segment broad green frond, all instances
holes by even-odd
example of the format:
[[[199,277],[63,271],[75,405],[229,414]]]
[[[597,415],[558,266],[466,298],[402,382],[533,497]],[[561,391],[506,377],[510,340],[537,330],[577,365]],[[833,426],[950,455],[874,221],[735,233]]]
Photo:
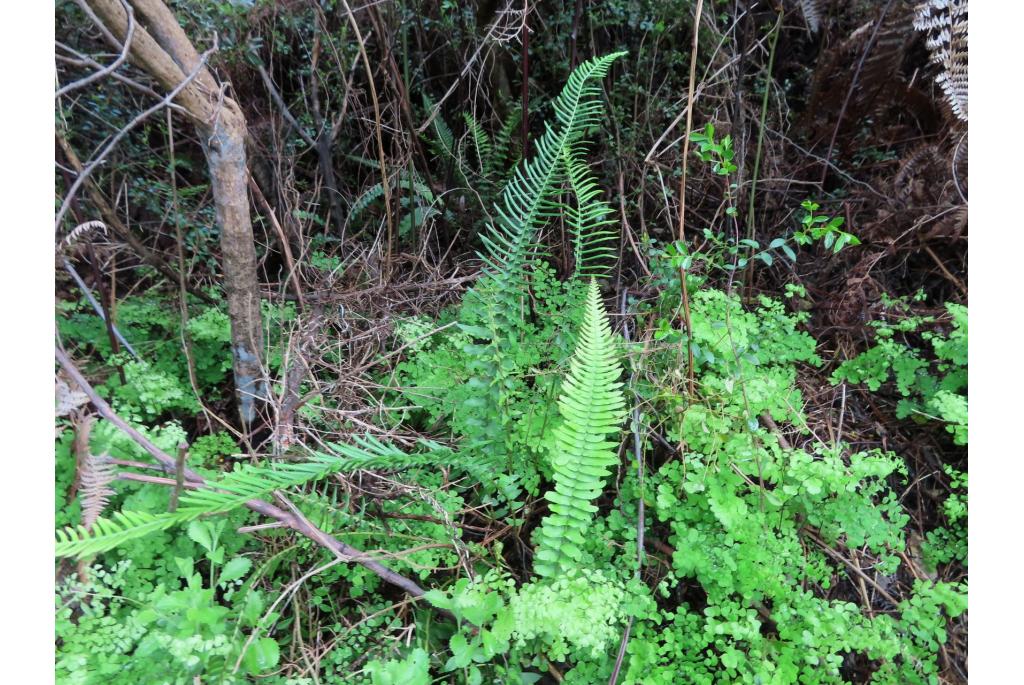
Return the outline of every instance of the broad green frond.
[[[483,235],[485,271],[490,278],[497,282],[499,289],[512,293],[521,293],[521,274],[534,250],[536,234],[543,222],[557,208],[551,197],[557,193],[564,172],[563,154],[589,128],[599,124],[602,110],[599,81],[606,75],[612,62],[625,53],[619,52],[588,60],[577,67],[570,75],[565,87],[553,103],[555,123],[546,125],[546,131],[534,144],[535,154],[517,168],[496,208],[498,223]]]
[[[585,160],[585,146],[580,140],[567,148],[564,153],[564,163],[569,184],[575,198],[575,204],[565,207],[566,221],[571,229],[574,252],[574,278],[604,275],[614,259],[617,234],[605,227],[615,224],[610,205],[602,198],[602,192]]]
[[[552,576],[571,568],[580,557],[585,531],[598,509],[592,503],[602,492],[604,480],[617,461],[617,442],[608,438],[617,434],[626,412],[622,383],[618,381],[622,373],[608,319],[601,302],[596,282],[591,279],[578,343],[557,405],[564,422],[555,429],[555,447],[552,460],[555,488],[545,494],[552,511],[543,521],[537,536],[538,546],[535,554],[534,569],[541,576]]]
[[[208,515],[228,512],[241,506],[247,501],[264,497],[276,490],[291,488],[319,480],[336,473],[370,469],[396,469],[448,462],[451,456],[449,450],[427,442],[428,452],[409,454],[368,436],[357,439],[357,445],[331,445],[336,454],[315,454],[308,461],[297,463],[278,463],[262,466],[245,465],[203,488],[182,493],[179,508],[173,513],[154,514],[135,511],[123,511],[114,514],[112,518],[98,518],[90,530],[81,525],[57,531],[56,557],[86,557],[112,549],[130,540]]]

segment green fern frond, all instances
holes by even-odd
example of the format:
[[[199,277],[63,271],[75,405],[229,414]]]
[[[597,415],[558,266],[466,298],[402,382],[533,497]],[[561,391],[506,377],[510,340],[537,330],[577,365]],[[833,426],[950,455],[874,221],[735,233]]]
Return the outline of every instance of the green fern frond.
[[[492,146],[492,154],[484,171],[485,175],[495,181],[503,180],[515,166],[518,162],[518,156],[515,160],[510,158],[512,137],[519,127],[522,115],[522,108],[518,106],[509,112],[500,129],[494,134]]]
[[[558,207],[551,199],[557,192],[564,172],[563,157],[566,150],[589,128],[599,123],[602,109],[599,80],[606,75],[612,62],[625,53],[619,52],[588,60],[580,65],[571,73],[565,86],[554,102],[555,124],[546,124],[546,131],[536,143],[534,156],[519,166],[506,187],[496,210],[499,221],[483,234],[484,252],[481,256],[487,276],[496,282],[499,291],[515,294],[523,292],[522,273],[534,251],[536,235],[543,222]]]
[[[434,134],[432,138],[428,138],[428,142],[436,155],[441,158],[455,158],[455,138],[450,128],[439,112],[431,123],[431,128]],[[422,97],[425,108],[428,112],[432,110],[434,106],[432,99],[425,93]]]
[[[552,576],[571,568],[580,558],[586,527],[590,525],[597,510],[592,503],[602,492],[603,482],[617,461],[617,442],[608,439],[618,433],[626,412],[622,383],[618,381],[622,373],[608,319],[601,301],[596,281],[591,279],[579,338],[558,404],[563,421],[554,431],[555,445],[552,461],[555,489],[544,494],[552,511],[543,521],[537,535],[538,546],[534,560],[534,569],[541,576]]]
[[[589,276],[601,276],[606,273],[615,257],[615,245],[618,235],[604,227],[617,223],[612,217],[612,207],[601,197],[602,193],[585,159],[586,150],[583,142],[579,141],[567,148],[564,154],[564,163],[569,184],[575,198],[575,204],[565,207],[566,220],[571,230],[574,252],[574,278]]]
[[[308,461],[297,463],[279,463],[263,466],[245,465],[203,488],[182,493],[178,510],[172,513],[153,514],[135,511],[116,512],[112,518],[99,518],[89,530],[83,526],[71,527],[57,531],[56,557],[86,557],[110,550],[126,542],[208,515],[224,513],[243,506],[247,501],[264,497],[276,490],[282,490],[307,484],[337,473],[369,469],[396,469],[450,462],[451,452],[433,443],[426,443],[427,452],[408,454],[368,436],[356,439],[356,445],[330,445],[336,454],[315,454]]]
[[[353,201],[349,213],[349,221],[354,221],[375,201],[383,197],[384,193],[384,187],[383,182],[377,182]],[[434,196],[431,190],[415,172],[412,186],[414,193],[422,198],[429,204],[434,201]],[[403,192],[407,189],[409,182],[404,177],[401,181]],[[394,183],[392,183],[391,190],[394,190]]]
[[[484,173],[490,162],[493,152],[491,140],[483,128],[470,112],[463,112],[463,118],[465,122],[471,138],[476,156],[479,170]]]

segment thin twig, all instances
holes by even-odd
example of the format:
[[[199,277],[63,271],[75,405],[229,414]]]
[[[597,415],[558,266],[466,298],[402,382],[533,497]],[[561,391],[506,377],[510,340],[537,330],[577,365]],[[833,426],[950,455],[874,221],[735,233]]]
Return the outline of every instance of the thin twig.
[[[211,49],[202,54],[196,68],[177,86],[158,103],[138,115],[126,126],[121,129],[93,159],[82,170],[68,191],[55,219],[55,231],[59,228],[62,220],[69,208],[72,200],[81,186],[97,167],[102,164],[106,157],[126,134],[151,115],[165,107],[201,73],[209,56],[218,49],[215,44]]]
[[[108,321],[102,306],[96,300],[91,291],[77,272],[74,267],[67,258],[63,258],[63,264],[64,268],[72,277],[96,313],[104,323],[108,325],[113,332],[116,338],[136,360],[140,359],[138,354],[115,325]]]
[[[121,0],[127,15],[127,29],[122,51],[111,64],[77,81],[71,83],[58,90],[55,94],[56,99],[72,91],[83,87],[101,79],[115,71],[127,60],[136,25],[133,9],[126,0]]]

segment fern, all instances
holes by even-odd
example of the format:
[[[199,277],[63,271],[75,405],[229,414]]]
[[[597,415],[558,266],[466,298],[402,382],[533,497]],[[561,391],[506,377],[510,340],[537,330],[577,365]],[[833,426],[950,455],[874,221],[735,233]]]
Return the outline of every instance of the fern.
[[[80,495],[83,525],[87,528],[91,528],[98,519],[108,504],[110,497],[115,494],[110,485],[117,477],[117,471],[109,456],[97,456],[90,453],[83,460],[80,478]]]
[[[425,453],[409,454],[368,436],[358,439],[356,445],[332,445],[335,454],[316,454],[307,462],[275,464],[266,466],[243,466],[206,487],[181,494],[179,509],[174,512],[157,514],[135,511],[116,512],[112,518],[98,518],[90,530],[83,526],[70,526],[57,532],[56,557],[86,557],[110,550],[128,541],[208,515],[224,513],[243,506],[247,501],[264,497],[274,491],[304,485],[341,472],[350,472],[365,469],[394,469],[428,465],[450,460],[450,452],[435,443],[424,443],[429,448]]]
[[[349,221],[354,221],[375,201],[383,196],[384,192],[383,182],[377,182],[353,201],[349,214]],[[425,200],[429,204],[434,202],[434,195],[430,189],[416,173],[412,183],[414,193]],[[406,190],[409,185],[407,179],[401,179],[402,189]],[[392,183],[392,190],[394,190],[394,183]]]
[[[555,489],[546,493],[551,512],[543,521],[537,537],[538,545],[534,561],[535,572],[543,576],[552,576],[570,568],[580,559],[585,530],[598,509],[591,503],[601,494],[603,481],[616,461],[616,442],[607,438],[617,433],[625,415],[625,399],[618,379],[622,372],[607,316],[600,299],[596,282],[592,279],[588,291],[580,337],[558,403],[563,422],[554,431],[556,450],[552,458]]]
[[[800,6],[808,27],[812,33],[817,33],[821,26],[821,14],[822,16],[821,0],[800,0]]]
[[[585,148],[581,141],[567,148],[564,154],[564,163],[570,187],[575,197],[575,205],[565,207],[566,220],[572,233],[574,253],[574,277],[603,275],[614,256],[613,244],[617,237],[615,232],[603,228],[616,222],[610,218],[613,210],[601,196],[601,191],[584,159]]]
[[[519,127],[521,121],[522,111],[521,107],[516,107],[509,113],[501,127],[494,135],[492,143],[493,152],[484,171],[485,175],[496,181],[500,178],[506,177],[519,161],[517,157],[511,158],[512,148],[511,144],[513,135]]]
[[[499,221],[483,234],[484,252],[482,256],[486,277],[497,285],[496,291],[515,298],[525,291],[523,271],[534,252],[536,234],[554,206],[551,199],[558,191],[563,171],[563,156],[588,128],[598,124],[601,112],[599,79],[606,75],[612,62],[626,53],[618,52],[588,60],[577,67],[570,75],[566,85],[554,102],[555,125],[547,124],[545,133],[536,142],[534,156],[518,167],[509,182],[496,209]]]
[[[914,23],[916,29],[926,33],[926,45],[930,52],[932,63],[938,66],[941,70],[935,81],[942,89],[955,116],[962,121],[968,121],[968,0],[928,0],[917,5]]]
[[[493,152],[491,140],[477,120],[468,112],[463,112],[463,118],[465,122],[471,138],[478,163],[478,167],[482,174],[485,172],[490,162]]]

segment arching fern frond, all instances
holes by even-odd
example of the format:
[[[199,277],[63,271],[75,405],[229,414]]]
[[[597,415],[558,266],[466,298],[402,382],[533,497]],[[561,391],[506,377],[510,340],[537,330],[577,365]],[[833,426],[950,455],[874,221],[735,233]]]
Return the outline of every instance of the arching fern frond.
[[[451,451],[433,443],[426,443],[428,452],[409,454],[368,436],[356,439],[356,444],[331,446],[336,454],[315,454],[308,461],[296,463],[277,463],[261,466],[245,465],[203,488],[182,493],[177,511],[160,514],[132,511],[117,512],[110,518],[97,518],[90,530],[81,525],[57,531],[56,557],[86,557],[110,550],[126,542],[203,516],[227,512],[240,507],[250,500],[264,497],[275,491],[307,484],[337,473],[369,469],[396,469],[450,462]]]
[[[610,205],[603,199],[602,193],[585,159],[585,145],[580,141],[569,146],[564,153],[564,163],[569,184],[574,196],[574,204],[565,207],[565,216],[572,235],[574,258],[574,278],[605,275],[615,255],[614,244],[618,235],[605,227],[615,223]]]
[[[354,221],[375,201],[383,197],[384,193],[384,187],[383,182],[377,182],[354,200],[349,211],[349,221]],[[434,197],[433,193],[420,176],[414,173],[412,184],[412,191],[424,200],[428,205],[434,202]],[[410,182],[403,176],[399,181],[403,191],[407,191]],[[391,182],[391,189],[394,190],[394,182]]]
[[[485,249],[482,256],[486,276],[497,283],[497,291],[517,295],[523,292],[523,271],[534,251],[537,232],[554,207],[551,198],[557,193],[563,171],[563,154],[589,128],[599,123],[602,109],[599,80],[606,75],[612,62],[625,53],[618,52],[588,60],[580,65],[571,73],[565,86],[553,103],[555,124],[547,123],[545,133],[534,144],[536,152],[516,169],[496,207],[498,221],[482,237]]]
[[[601,493],[604,481],[617,460],[617,442],[609,439],[618,432],[625,415],[625,399],[618,379],[622,373],[610,327],[595,281],[591,279],[579,339],[558,403],[563,422],[554,430],[555,449],[552,459],[555,488],[545,494],[552,512],[544,519],[537,535],[538,546],[534,557],[534,569],[541,576],[552,576],[571,568],[581,555],[585,529],[590,524],[597,509],[592,503]]]

